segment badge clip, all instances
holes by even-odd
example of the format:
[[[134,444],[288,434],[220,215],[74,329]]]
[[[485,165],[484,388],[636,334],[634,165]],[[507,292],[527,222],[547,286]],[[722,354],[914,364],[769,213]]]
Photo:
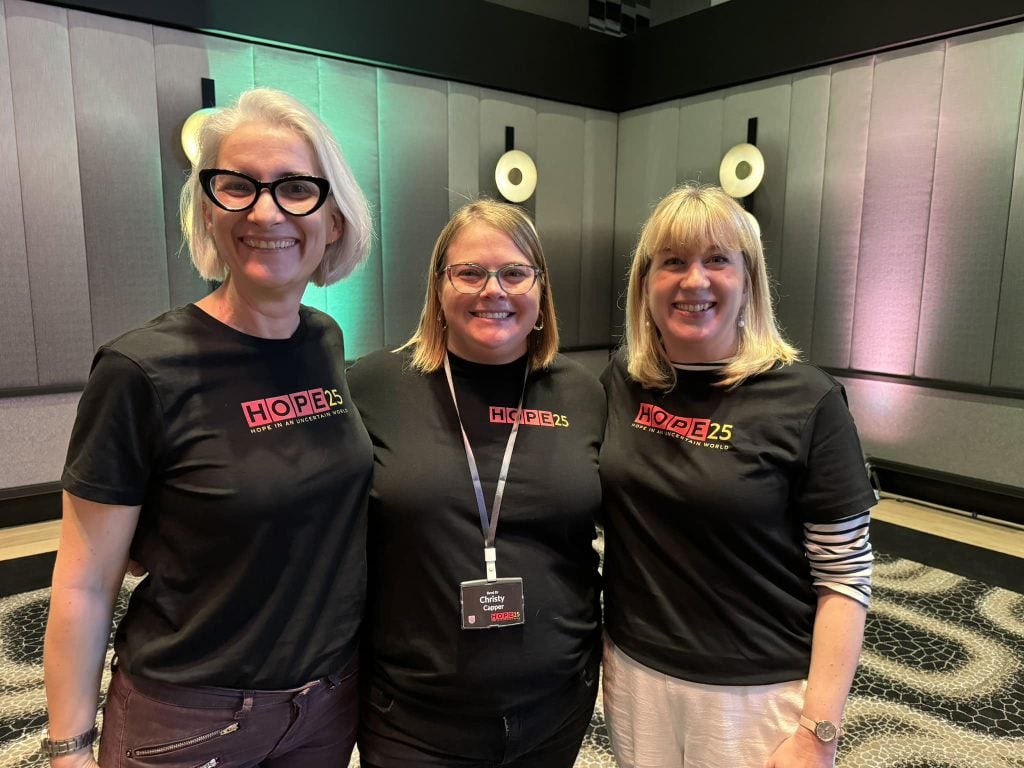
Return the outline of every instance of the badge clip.
[[[496,551],[495,547],[485,547],[484,551],[486,579],[489,582],[493,582],[497,580],[496,569]]]

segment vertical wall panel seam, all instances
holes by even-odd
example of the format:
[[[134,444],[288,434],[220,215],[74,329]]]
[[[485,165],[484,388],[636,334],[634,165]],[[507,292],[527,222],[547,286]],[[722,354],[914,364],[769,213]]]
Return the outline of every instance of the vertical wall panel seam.
[[[385,267],[385,240],[384,211],[384,191],[382,176],[382,155],[381,148],[382,144],[381,131],[381,83],[383,68],[375,67],[375,77],[376,123],[378,190],[379,217],[381,222],[380,245],[380,261],[379,265],[380,279],[380,315],[382,322],[382,344],[385,348],[388,344],[389,333],[387,313],[385,311],[387,288],[387,277]]]
[[[11,107],[12,128],[14,135],[14,158],[21,199],[21,215],[23,239],[25,243],[25,264],[29,304],[30,323],[32,330],[32,336],[33,358],[35,370],[35,385],[40,386],[39,356],[37,350],[38,338],[33,308],[32,293],[32,277],[28,249],[28,238],[25,207],[24,183],[21,172],[18,136],[18,127],[15,113],[17,109],[14,96],[13,67],[11,63],[10,44],[8,39],[7,51],[8,63],[8,82],[12,98]],[[5,21],[5,35],[9,37],[9,28],[6,24],[6,5],[0,0],[0,9]]]
[[[89,268],[89,261],[88,244],[86,236],[86,204],[82,182],[81,149],[81,144],[79,140],[79,126],[77,108],[77,91],[75,87],[75,73],[72,49],[71,30],[68,10],[62,9],[64,16],[67,33],[68,47],[67,51],[75,132],[76,161],[78,165],[79,181],[79,194],[81,202],[82,224],[82,230],[81,235],[86,268],[86,282],[85,286],[89,311],[90,335],[93,341],[93,351],[97,350],[102,340],[98,341],[95,336],[95,324],[93,320],[93,313],[91,293],[91,272]]]
[[[878,61],[877,55],[871,57],[871,93],[868,100],[868,124],[864,142],[863,161],[863,176],[860,200],[860,215],[858,223],[858,241],[857,256],[854,265],[853,283],[854,287],[853,304],[853,316],[851,320],[848,341],[848,350],[845,367],[852,370],[853,340],[856,324],[858,302],[857,297],[857,288],[859,273],[859,263],[861,256],[863,244],[863,218],[864,200],[866,195],[867,167],[867,158],[870,146],[872,118],[871,118],[873,99],[875,74]]]
[[[579,229],[580,235],[577,241],[577,261],[579,269],[578,274],[577,295],[581,297],[577,307],[577,333],[576,344],[580,345],[580,340],[583,336],[583,316],[582,285],[585,273],[584,266],[584,230],[587,166],[587,127],[589,110],[582,107],[583,140],[580,145],[580,159],[583,171],[583,192],[580,199],[581,204],[578,209],[579,217]]]
[[[782,202],[781,223],[779,230],[778,253],[778,270],[772,281],[775,285],[770,285],[770,289],[774,288],[776,301],[772,302],[773,309],[777,309],[782,297],[781,290],[783,283],[784,252],[786,221],[786,204],[788,188],[789,167],[794,101],[793,95],[796,75],[792,75],[788,80],[790,105],[788,113],[785,154],[786,159],[785,170],[782,176],[783,187],[781,197]]]
[[[990,366],[987,381],[989,386],[993,386],[993,381],[997,351],[996,343],[999,336],[1000,325],[999,321],[1004,280],[1006,272],[1007,254],[1011,226],[1010,217],[1013,211],[1014,193],[1014,175],[1011,173],[1010,184],[1010,191],[1007,204],[1007,225],[1004,240],[1004,249],[999,277],[998,292],[996,297],[995,318],[995,327],[992,340],[992,353],[990,359]],[[1018,74],[1018,81],[1021,87],[1022,97],[1018,101],[1018,111],[1017,140],[1014,145],[1014,156],[1010,166],[1016,170],[1021,136],[1021,120],[1024,113],[1024,66]]]
[[[155,25],[145,25],[149,28],[152,51],[153,75],[153,92],[157,133],[157,140],[156,149],[160,170],[161,183],[158,188],[160,217],[160,225],[163,231],[164,253],[168,253],[168,234],[164,212],[166,208],[166,201],[164,197],[163,172],[163,159],[160,155],[160,114],[159,97],[157,83]],[[174,309],[171,305],[171,277],[170,264],[166,257],[161,260],[165,271],[166,283],[166,300],[165,305],[169,309]]]
[[[834,67],[828,66],[828,91],[826,105],[825,143],[822,155],[822,170],[819,199],[817,239],[815,247],[815,279],[810,303],[811,309],[811,322],[807,337],[809,349],[805,350],[805,358],[809,361],[813,361],[813,348],[815,311],[819,280],[822,273],[820,260],[821,234],[823,226],[824,193],[829,143],[829,130],[831,107],[831,95],[834,72]]]
[[[940,79],[940,91],[937,107],[935,137],[929,201],[929,213],[925,229],[924,249],[919,297],[917,324],[914,337],[913,361],[910,368],[912,376],[917,374],[916,366],[921,332],[921,321],[925,288],[934,201],[934,194],[935,180],[942,114],[942,105],[944,93],[944,84],[948,55],[949,41],[945,40],[943,46],[943,60]]]

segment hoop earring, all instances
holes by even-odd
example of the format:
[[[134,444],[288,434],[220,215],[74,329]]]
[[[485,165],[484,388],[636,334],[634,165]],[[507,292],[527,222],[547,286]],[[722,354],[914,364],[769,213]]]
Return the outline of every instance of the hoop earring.
[[[533,325],[533,330],[538,331],[542,330],[544,328],[544,324],[543,313],[539,311],[537,324]]]
[[[448,327],[444,316],[443,312],[439,311],[437,317],[438,322],[442,330],[447,330]]]

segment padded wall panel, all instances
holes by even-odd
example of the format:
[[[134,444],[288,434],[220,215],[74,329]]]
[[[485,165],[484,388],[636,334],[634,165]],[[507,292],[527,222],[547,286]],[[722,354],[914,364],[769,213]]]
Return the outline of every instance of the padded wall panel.
[[[864,191],[864,200],[851,357],[851,368],[874,372],[905,375],[913,374],[931,199],[945,44],[933,44],[876,58]]]
[[[721,150],[722,156],[731,146],[747,141],[749,117],[757,117],[757,145],[765,159],[765,177],[753,196],[753,212],[760,224],[765,250],[765,258],[771,278],[776,275],[780,258],[785,197],[791,91],[791,77],[769,81],[728,91],[724,99]]]
[[[458,83],[448,82],[448,136],[449,212],[452,214],[466,203],[476,199],[480,192],[481,167],[480,144],[480,96],[478,87]]]
[[[480,88],[479,155],[479,192],[495,199],[502,199],[497,190],[494,174],[496,163],[506,150],[506,126],[514,127],[514,148],[527,152],[537,162],[537,99],[529,97]],[[536,194],[520,205],[534,216],[536,211]],[[542,173],[538,167],[538,178]]]
[[[66,10],[17,0],[6,0],[7,35],[24,218],[27,258],[38,369],[38,384],[42,386],[85,382],[94,348],[93,344],[74,103]]]
[[[415,330],[423,304],[427,272],[433,244],[448,219],[448,112],[446,83],[428,78],[378,69],[379,146],[381,175],[381,219],[385,324],[385,346],[398,346]]]
[[[693,181],[713,185],[719,185],[719,170],[722,157],[722,126],[724,102],[721,93],[688,98],[680,101],[678,143],[676,158],[676,183]]]
[[[1024,38],[1018,25],[1012,29],[988,31],[947,41],[926,260],[915,369],[916,376],[984,385],[989,383],[1004,254],[1020,112],[1021,85],[1024,66]]]
[[[978,394],[960,393],[931,389],[922,386],[857,378],[844,378],[851,412],[854,417],[865,454],[917,466],[1019,487],[1024,476],[1024,456],[1020,449],[1020,437],[1024,432],[1024,410],[1019,399],[1001,398]]]
[[[543,178],[536,191],[536,223],[548,264],[549,274],[554,293],[562,346],[578,346],[580,342],[579,312],[580,306],[582,212],[584,175],[584,108],[540,100],[537,104],[537,147],[535,161]]]
[[[354,359],[384,345],[384,312],[383,277],[380,242],[380,171],[377,126],[377,74],[375,68],[326,58],[319,58],[320,114],[335,135],[346,159],[371,209],[374,234],[367,260],[348,277],[326,289],[327,310],[342,326],[345,336],[345,350],[347,359]]]
[[[676,155],[679,143],[679,102],[668,103],[620,114],[618,131],[613,273],[612,282],[612,335],[617,338],[623,331],[625,299],[629,264],[641,229],[656,203],[676,185]]]
[[[0,488],[6,488],[54,482],[60,479],[80,392],[3,399],[0,409],[0,445],[4,446],[4,459],[0,464]]]
[[[616,148],[618,117],[613,113],[587,109],[584,130],[583,195],[580,282],[580,319],[579,344],[584,345],[611,344],[611,330],[610,321],[612,310],[611,295],[613,282]]]
[[[241,92],[253,86],[253,45],[161,27],[153,27],[163,198],[164,226],[167,249],[166,255],[170,306],[177,307],[197,300],[207,293],[207,285],[192,265],[189,251],[182,244],[178,203],[181,189],[190,170],[190,164],[181,146],[180,133],[185,119],[202,106],[202,78],[214,79],[217,106],[225,106],[235,101]]]
[[[810,360],[819,365],[841,368],[849,368],[860,242],[868,132],[874,69],[873,58],[832,66],[822,194],[818,257],[814,296],[814,319],[811,348],[806,351]]]
[[[69,12],[69,31],[84,218],[94,345],[98,346],[132,328],[138,327],[169,308],[168,282],[160,158],[156,149],[159,145],[152,28],[148,25],[91,14]]]
[[[275,88],[286,92],[293,96],[315,113],[320,114],[319,96],[320,92],[317,58],[306,54],[259,45],[254,47],[253,54],[254,86]],[[327,312],[327,293],[325,288],[310,283],[303,294],[302,303],[323,311]]]
[[[1000,291],[990,384],[994,386],[1024,389],[1024,323],[1024,119],[1020,119],[1018,127],[1012,189],[1010,201],[1007,235]],[[1024,117],[1024,105],[1020,110]]]
[[[3,0],[0,0],[0,179],[4,179],[0,201],[0,266],[0,327],[3,331],[3,365],[0,369],[0,389],[35,386],[37,382],[35,339],[33,327],[23,213],[19,173],[7,39]]]
[[[786,173],[787,178],[780,259],[775,276],[778,296],[777,317],[788,338],[800,349],[809,351],[813,334],[815,287],[818,257],[831,73],[826,69],[794,76],[792,88],[789,145]]]

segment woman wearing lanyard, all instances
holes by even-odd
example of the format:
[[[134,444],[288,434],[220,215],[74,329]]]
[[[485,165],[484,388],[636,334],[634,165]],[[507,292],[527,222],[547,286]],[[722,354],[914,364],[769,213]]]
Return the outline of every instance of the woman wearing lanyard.
[[[493,766],[569,767],[573,764],[595,703],[599,630],[597,558],[592,547],[595,514],[600,504],[597,456],[604,427],[604,398],[599,384],[578,365],[557,354],[557,322],[543,251],[532,223],[518,207],[481,200],[461,208],[439,234],[428,270],[426,299],[417,331],[400,350],[373,352],[349,370],[349,385],[374,444],[375,472],[370,505],[367,694],[359,736],[360,760],[366,768],[401,766]]]

